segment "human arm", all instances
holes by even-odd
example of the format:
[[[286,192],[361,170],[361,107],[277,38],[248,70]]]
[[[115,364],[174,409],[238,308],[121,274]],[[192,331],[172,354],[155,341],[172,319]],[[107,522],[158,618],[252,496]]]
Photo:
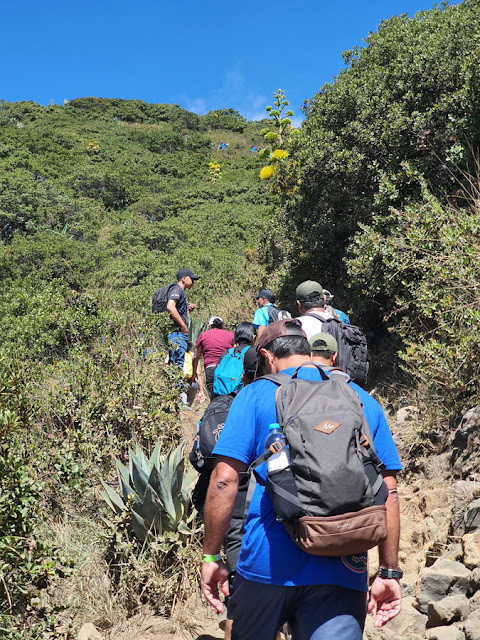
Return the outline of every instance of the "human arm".
[[[379,546],[379,565],[386,568],[397,569],[398,565],[398,551],[400,532],[400,517],[396,475],[395,471],[386,470],[383,474],[389,493],[386,503],[387,513],[387,538]],[[399,613],[401,609],[401,587],[398,580],[381,578],[377,576],[371,586],[367,609],[368,613],[372,612],[376,606],[376,614],[373,627],[382,627]]]
[[[181,317],[178,311],[176,306],[176,302],[173,298],[167,301],[167,310],[170,314],[172,318],[179,327],[181,333],[188,335],[188,328],[184,321]]]
[[[218,456],[215,468],[211,477],[205,505],[205,531],[203,553],[207,555],[218,555],[230,522],[238,489],[239,473],[246,470],[246,463],[224,456]],[[215,562],[203,562],[201,570],[201,587],[206,600],[219,612],[223,612],[223,604],[220,599],[218,583],[221,583],[221,588],[224,595],[228,595],[228,570],[222,561]]]

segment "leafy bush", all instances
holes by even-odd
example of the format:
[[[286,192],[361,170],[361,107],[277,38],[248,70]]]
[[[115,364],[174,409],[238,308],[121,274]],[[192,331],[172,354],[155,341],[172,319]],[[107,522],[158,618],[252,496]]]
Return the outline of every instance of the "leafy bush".
[[[355,239],[347,264],[353,285],[361,290],[367,300],[383,312],[383,319],[402,340],[406,348],[398,353],[406,371],[416,384],[422,406],[422,415],[432,422],[455,418],[459,413],[480,402],[480,364],[477,356],[480,345],[480,267],[478,259],[478,248],[480,244],[480,221],[478,179],[470,181],[475,188],[474,193],[457,195],[456,204],[444,205],[434,196],[421,178],[412,176],[418,183],[422,193],[422,203],[402,210],[394,209],[370,226],[364,226]]]

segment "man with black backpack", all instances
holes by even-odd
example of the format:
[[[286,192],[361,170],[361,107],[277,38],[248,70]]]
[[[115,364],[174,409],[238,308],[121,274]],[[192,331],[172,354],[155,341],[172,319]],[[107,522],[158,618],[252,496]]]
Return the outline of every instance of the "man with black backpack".
[[[274,306],[275,300],[275,294],[269,289],[261,289],[258,295],[253,298],[258,307],[254,315],[253,324],[257,332],[257,338],[259,338],[264,328],[273,322],[283,319],[292,318],[289,312],[285,310],[281,310]]]
[[[183,367],[184,359],[188,344],[189,313],[195,309],[196,305],[188,302],[185,291],[193,287],[194,282],[198,280],[200,276],[196,275],[189,269],[181,269],[176,274],[177,282],[162,287],[154,292],[152,299],[152,312],[157,313],[168,312],[173,320],[174,325],[171,332],[167,336],[167,340],[175,345],[174,349],[169,350],[169,363]]]
[[[361,385],[366,385],[370,359],[368,351],[366,338],[360,328],[349,323],[345,323],[328,313],[325,307],[326,303],[325,290],[318,282],[309,280],[302,283],[296,288],[296,301],[299,312],[299,319],[308,339],[318,332],[326,332],[334,336],[338,344],[338,362],[341,369],[347,373],[354,382]]]
[[[288,444],[299,498],[306,488],[298,482],[298,472],[308,458],[318,472],[318,443],[314,457],[309,440],[325,445],[329,457],[323,460],[333,475],[340,473],[343,480],[329,485],[329,478],[324,476],[326,486],[324,495],[322,483],[310,483],[311,501],[336,497],[344,499],[344,479],[353,493],[364,493],[364,506],[367,511],[381,513],[386,507],[375,504],[376,489],[365,480],[367,463],[381,464],[381,459],[388,459],[395,448],[391,434],[369,438],[358,397],[345,382],[328,378],[310,361],[310,346],[298,320],[275,322],[266,327],[256,347],[259,358],[258,368],[266,375],[241,391],[233,402],[224,428],[214,451],[218,459],[210,482],[205,510],[205,536],[202,569],[202,590],[208,602],[220,612],[223,608],[217,588],[220,582],[224,595],[228,594],[228,571],[218,555],[230,519],[237,492],[239,474],[255,461],[275,455]],[[235,582],[229,599],[228,616],[233,619],[232,640],[274,640],[278,629],[287,621],[296,640],[330,639],[361,640],[366,613],[367,569],[367,554],[363,551],[318,555],[306,551],[303,544],[308,525],[304,524],[295,532],[289,531],[295,520],[280,522],[274,507],[266,464],[261,464],[256,471],[260,479],[254,489],[245,523],[245,528]],[[384,481],[388,490],[386,527],[379,539],[380,571],[371,588],[368,612],[377,607],[374,625],[380,627],[399,613],[401,606],[400,571],[398,567],[399,518],[395,479],[387,475]],[[352,431],[352,451],[358,451],[350,460],[353,478],[362,477],[362,488],[353,486],[348,472],[342,475],[342,456],[330,452],[330,442],[337,442],[343,433],[347,435]],[[288,414],[289,403],[302,395],[307,388],[309,402],[320,398],[330,410]],[[357,512],[345,515],[341,509],[329,521],[331,529],[348,534],[356,519]],[[280,422],[285,438],[273,451],[265,451],[265,441],[273,424]],[[288,430],[303,415],[320,423],[315,428],[307,427],[305,451],[300,452],[304,423],[300,421],[297,432]],[[328,390],[332,391],[333,402],[328,399]],[[336,404],[342,407],[341,413],[336,413]],[[358,514],[365,512],[359,503]],[[291,384],[294,394],[288,393]]]

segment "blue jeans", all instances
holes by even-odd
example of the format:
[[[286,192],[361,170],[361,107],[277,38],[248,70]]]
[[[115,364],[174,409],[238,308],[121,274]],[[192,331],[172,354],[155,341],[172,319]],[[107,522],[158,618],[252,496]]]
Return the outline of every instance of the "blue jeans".
[[[290,587],[259,583],[245,579],[237,573],[228,603],[228,618],[233,619],[232,640],[275,640],[278,630],[288,621],[294,640],[361,640],[366,616],[366,593],[332,585],[317,585]]]
[[[174,331],[167,335],[167,340],[168,340],[178,346],[176,349],[169,350],[169,363],[178,365],[179,367],[183,367],[185,353],[187,349],[188,340],[188,336],[179,331]]]

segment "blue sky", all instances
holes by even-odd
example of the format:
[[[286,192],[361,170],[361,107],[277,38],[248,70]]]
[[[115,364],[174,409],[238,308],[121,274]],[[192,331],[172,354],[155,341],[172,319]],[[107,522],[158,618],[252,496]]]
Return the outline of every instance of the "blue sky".
[[[381,20],[403,13],[413,16],[418,11],[432,8],[434,0],[305,0],[299,3],[283,0],[175,0],[4,0],[0,25],[2,60],[0,71],[0,98],[8,101],[31,100],[44,104],[88,96],[136,99],[157,103],[176,103],[201,115],[212,109],[232,107],[249,119],[262,118],[276,88],[283,88],[298,119],[301,104],[338,73],[342,66],[342,51],[361,44],[370,31],[375,31]]]

